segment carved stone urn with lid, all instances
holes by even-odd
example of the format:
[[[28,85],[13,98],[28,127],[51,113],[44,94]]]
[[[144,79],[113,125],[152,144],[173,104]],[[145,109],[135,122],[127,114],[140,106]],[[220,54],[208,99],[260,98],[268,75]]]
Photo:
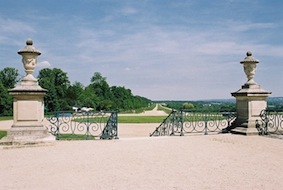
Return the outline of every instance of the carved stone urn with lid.
[[[252,56],[252,52],[248,51],[246,55],[247,55],[244,60],[239,63],[243,64],[244,70],[245,73],[248,79],[248,81],[244,84],[248,86],[250,85],[254,85],[258,84],[254,81],[254,77],[256,69],[256,64],[260,62],[259,61],[253,57]]]
[[[41,52],[36,49],[33,45],[33,41],[31,39],[27,39],[26,44],[26,46],[22,49],[18,51],[18,55],[19,53],[22,57],[22,62],[25,69],[26,75],[22,80],[22,82],[37,82],[37,79],[32,75],[36,66],[37,62],[37,58],[40,54],[41,56]]]

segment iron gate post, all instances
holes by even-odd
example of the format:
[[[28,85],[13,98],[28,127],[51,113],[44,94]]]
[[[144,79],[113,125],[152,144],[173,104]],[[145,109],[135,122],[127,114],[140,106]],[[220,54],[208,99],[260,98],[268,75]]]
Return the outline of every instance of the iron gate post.
[[[205,111],[204,113],[205,127],[205,131],[204,135],[208,135],[208,126],[207,125],[208,121],[207,114],[209,112]]]
[[[181,113],[181,118],[180,116],[181,120],[181,131],[180,136],[184,136],[184,131],[183,133],[184,128],[183,130],[184,126],[183,123],[184,125],[184,119],[183,115],[184,113],[182,109],[180,115]]]

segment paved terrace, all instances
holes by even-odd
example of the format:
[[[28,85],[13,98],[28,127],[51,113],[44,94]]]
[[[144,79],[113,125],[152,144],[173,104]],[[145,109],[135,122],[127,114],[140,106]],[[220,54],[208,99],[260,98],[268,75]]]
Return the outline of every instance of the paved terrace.
[[[56,141],[55,145],[48,146],[8,149],[0,148],[0,169],[1,189],[5,190],[16,189],[28,190],[83,189],[123,190],[144,189],[164,190],[169,189],[240,189],[269,189],[282,189],[283,183],[283,140],[257,136],[244,136],[227,134],[215,135],[207,135],[176,137],[148,137],[149,133],[153,131],[159,124],[119,124],[119,140],[73,141]],[[2,121],[0,125],[0,129],[8,129],[13,121]]]

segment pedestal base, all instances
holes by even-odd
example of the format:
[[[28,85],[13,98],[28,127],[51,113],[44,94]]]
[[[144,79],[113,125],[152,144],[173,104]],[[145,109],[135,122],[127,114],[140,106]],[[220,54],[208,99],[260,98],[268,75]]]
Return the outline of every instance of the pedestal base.
[[[50,143],[54,143],[56,139],[55,136],[51,135],[44,127],[14,127],[8,131],[7,137],[2,138],[0,142],[1,145],[30,145]]]
[[[256,84],[244,84],[241,89],[236,92],[232,93],[232,94],[236,99],[237,118],[236,119],[233,123],[231,127],[226,131],[228,131],[235,134],[250,135],[259,135],[259,133],[256,127],[256,120],[260,120],[260,114],[262,110],[266,109],[267,105],[267,98],[271,93],[260,88],[260,86]]]
[[[238,127],[237,127],[232,130],[231,131],[232,134],[237,134],[249,136],[255,135],[259,135],[259,133],[257,129],[255,128]]]

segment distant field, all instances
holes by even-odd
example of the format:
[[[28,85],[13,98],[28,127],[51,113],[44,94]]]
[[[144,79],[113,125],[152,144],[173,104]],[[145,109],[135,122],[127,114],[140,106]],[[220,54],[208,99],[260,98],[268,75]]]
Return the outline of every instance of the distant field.
[[[119,116],[118,119],[118,123],[160,123],[168,116]],[[0,121],[8,120],[12,120],[14,118],[11,116],[9,117],[0,117]]]

